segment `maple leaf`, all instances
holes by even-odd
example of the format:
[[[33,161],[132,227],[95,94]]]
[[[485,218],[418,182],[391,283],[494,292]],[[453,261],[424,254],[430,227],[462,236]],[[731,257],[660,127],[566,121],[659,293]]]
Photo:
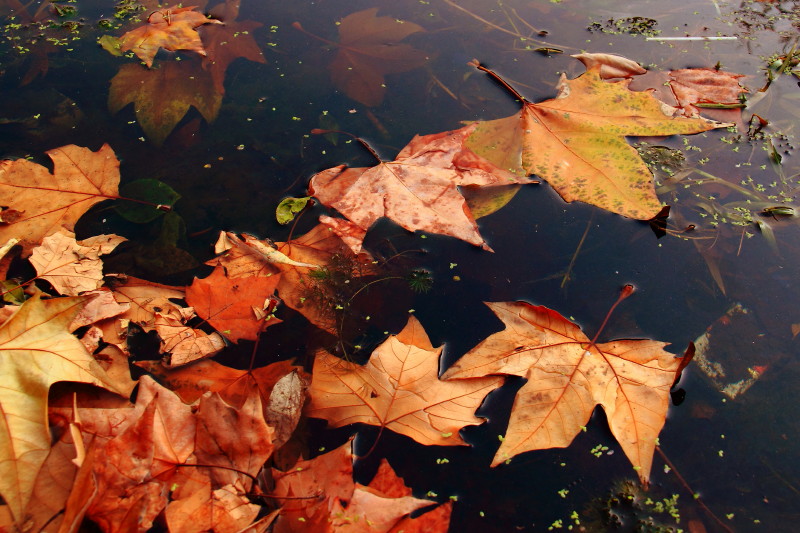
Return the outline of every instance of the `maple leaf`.
[[[722,108],[726,106],[737,107],[742,107],[742,95],[748,91],[738,81],[743,75],[711,69],[695,68],[697,69],[681,69],[669,71],[669,86],[679,106],[687,116],[699,116],[699,107],[708,106],[712,107],[717,106]]]
[[[158,68],[149,70],[135,64],[123,64],[111,81],[108,104],[110,111],[113,115],[130,103],[134,104],[137,120],[145,133],[155,144],[160,146],[170,133],[186,114],[190,107],[195,107],[209,124],[215,120],[221,107],[222,95],[215,87],[210,74],[200,69],[191,61],[187,61],[165,63]]]
[[[340,89],[349,97],[367,106],[376,106],[380,104],[386,93],[385,75],[404,72],[417,68],[423,65],[429,57],[426,53],[400,42],[411,34],[425,31],[422,27],[411,22],[398,20],[388,16],[376,16],[379,8],[371,8],[350,14],[342,19],[339,24],[339,43],[334,43],[311,34],[316,38],[337,46],[337,54],[330,66],[331,78],[335,86]],[[305,32],[299,22],[294,22],[293,27]]]
[[[363,230],[367,230],[381,217],[387,217],[410,231],[422,230],[455,237],[490,250],[478,231],[477,225],[457,186],[480,186],[484,187],[522,183],[532,183],[530,179],[516,176],[499,168],[463,147],[464,140],[475,131],[476,125],[471,125],[462,129],[414,138],[398,155],[394,161],[381,163],[371,168],[355,168],[335,167],[316,174],[309,183],[309,193],[325,205],[334,208]]]
[[[243,405],[249,389],[248,377],[252,378],[259,390],[262,402],[268,401],[274,386],[280,379],[294,371],[299,372],[305,381],[306,376],[301,367],[293,366],[290,361],[281,361],[248,371],[230,368],[211,360],[201,360],[179,368],[168,368],[154,361],[140,361],[135,364],[154,375],[187,403],[192,403],[201,397],[205,392],[216,392],[228,403],[235,406]]]
[[[486,395],[503,383],[501,378],[482,377],[468,380],[444,381],[438,379],[438,363],[442,348],[434,348],[420,323],[412,316],[404,329],[397,335],[393,335],[376,348],[367,364],[363,366],[342,360],[324,351],[318,351],[315,360],[307,414],[312,417],[325,418],[334,428],[359,422],[386,428],[409,437],[424,445],[466,445],[458,431],[468,425],[478,425],[483,421],[474,414]]]
[[[104,200],[117,198],[119,179],[119,163],[112,149],[106,143],[96,152],[74,145],[63,146],[46,152],[53,162],[54,168],[53,174],[45,167],[24,159],[0,161],[0,205],[4,206],[2,217],[4,224],[0,225],[0,241],[4,242],[12,238],[18,238],[23,249],[23,256],[27,256],[33,247],[41,243],[43,238],[62,229],[72,230],[76,221],[93,205]]]
[[[216,332],[209,334],[201,330],[187,326],[186,322],[194,316],[194,311],[190,308],[181,308],[179,317],[159,313],[155,313],[154,327],[162,341],[160,351],[168,354],[165,365],[170,366],[181,366],[200,359],[213,356],[225,347],[225,340]]]
[[[653,136],[696,133],[727,125],[703,119],[674,116],[675,109],[664,105],[647,92],[634,92],[629,90],[630,79],[614,82],[604,81],[601,72],[604,62],[593,63],[583,75],[571,80],[562,77],[557,98],[533,104],[518,94],[514,95],[524,104],[520,112],[507,118],[480,122],[465,143],[468,148],[500,167],[520,175],[536,174],[552,185],[566,202],[582,201],[634,219],[650,219],[660,211],[661,207],[655,192],[651,173],[634,148],[626,142],[625,136]],[[475,61],[472,65],[491,73]]]
[[[239,13],[240,0],[228,0],[217,5],[211,10],[211,14],[220,20],[224,21],[224,25],[212,25],[202,26],[199,31],[207,55],[203,60],[203,68],[210,72],[217,92],[224,93],[224,78],[227,67],[237,58],[241,58],[260,63],[267,63],[252,34],[255,29],[262,26],[260,22],[250,21],[236,21]]]
[[[324,225],[318,225],[306,234],[285,243],[276,243],[274,248],[268,243],[247,235],[240,239],[231,233],[222,234],[215,250],[222,255],[206,263],[213,266],[219,265],[224,266],[230,278],[235,279],[251,276],[270,276],[280,273],[277,289],[278,293],[286,305],[302,314],[313,324],[332,333],[337,330],[334,317],[323,300],[333,291],[312,281],[309,277],[310,271],[326,267],[336,255],[353,261],[353,270],[346,274],[354,278],[372,274],[371,257],[366,253],[354,254],[336,233]],[[315,296],[316,290],[325,294],[321,297]]]
[[[61,231],[44,238],[41,245],[33,250],[30,260],[40,278],[47,280],[61,295],[76,296],[83,292],[99,289],[103,282],[103,263],[98,256],[110,253],[114,248],[128,239],[115,235],[100,235],[76,242],[73,233]]]
[[[43,300],[37,295],[24,303],[14,315],[0,327],[0,372],[4,377],[4,385],[0,391],[0,405],[3,415],[0,419],[0,493],[18,522],[23,519],[22,513],[31,495],[36,476],[50,449],[50,435],[47,425],[47,399],[50,386],[57,381],[74,381],[93,384],[118,393],[118,388],[79,341],[67,331],[67,327],[87,297],[60,298]]]
[[[208,393],[195,405],[184,404],[176,395],[145,376],[141,380],[135,407],[131,409],[112,410],[102,409],[81,409],[82,432],[95,435],[91,445],[102,453],[102,461],[96,460],[92,468],[97,487],[88,505],[87,516],[108,531],[146,530],[157,515],[167,506],[169,493],[176,500],[185,499],[195,491],[219,489],[230,492],[233,486],[240,496],[250,490],[253,476],[260,470],[272,451],[271,429],[266,425],[256,387],[252,387],[240,409],[229,405],[216,394]],[[217,493],[203,504],[214,507],[220,504],[219,497],[227,500],[230,496]],[[240,504],[251,510],[249,501],[240,500]],[[191,465],[191,468],[176,468],[176,465]]]
[[[416,498],[384,459],[372,481],[366,486],[354,483],[352,479],[352,443],[348,441],[337,449],[307,461],[298,461],[294,467],[285,472],[273,469],[275,488],[272,494],[284,501],[280,516],[275,525],[275,533],[294,532],[365,532],[412,531],[443,532],[448,530],[450,505],[442,506],[420,518],[411,519],[407,515],[416,510],[433,505],[433,501]],[[438,527],[418,529],[432,523],[436,523]],[[424,517],[434,513],[434,522]]]
[[[125,52],[131,50],[143,61],[147,64],[148,68],[152,66],[156,54],[160,48],[171,51],[184,50],[194,51],[201,55],[206,55],[200,36],[194,28],[206,24],[221,24],[223,22],[208,18],[204,14],[194,11],[196,6],[188,7],[168,7],[151,13],[146,23],[142,26],[126,33],[120,39],[120,51]]]
[[[212,491],[210,485],[202,485],[200,489],[192,492],[189,496],[172,501],[166,508],[165,513],[168,529],[172,533],[195,533],[210,531],[222,533],[243,531],[252,532],[263,532],[276,518],[280,510],[275,511],[264,520],[260,520],[257,524],[252,524],[262,507],[253,503],[245,496],[240,486],[228,485]]]
[[[183,288],[163,285],[131,277],[127,277],[124,284],[113,286],[113,296],[118,305],[127,306],[127,310],[97,324],[103,331],[103,337],[106,342],[119,346],[124,349],[128,323],[132,322],[147,332],[155,330],[156,326],[156,311],[165,314],[172,314],[177,317],[181,317],[179,305],[170,300],[175,299],[183,299],[185,295]]]
[[[228,339],[237,343],[239,339],[256,340],[261,332],[267,327],[280,321],[270,315],[278,303],[273,296],[281,275],[243,277],[232,279],[226,276],[225,269],[219,266],[208,277],[200,279],[196,278],[186,290],[186,302],[193,307],[198,316],[204,319]]]
[[[351,280],[374,274],[371,256],[365,252],[355,253],[336,231],[331,230],[329,226],[320,223],[305,234],[290,241],[276,243],[277,249],[294,260],[303,263],[313,263],[322,266],[330,265],[336,258],[345,258],[340,263],[346,264],[350,261],[351,270],[344,272]],[[283,274],[277,291],[286,305],[302,314],[313,324],[329,332],[336,332],[335,318],[325,303],[325,299],[332,300],[334,288],[312,282],[308,276],[312,269],[279,263],[278,268]]]
[[[442,377],[449,379],[468,378],[493,374],[522,376],[529,380],[516,395],[506,435],[493,460],[493,466],[526,451],[556,447],[566,447],[587,423],[596,404],[604,408],[612,432],[644,483],[648,481],[657,437],[665,422],[670,389],[682,367],[682,359],[664,350],[668,343],[649,340],[618,340],[596,345],[576,325],[551,309],[522,302],[486,302],[507,328],[490,336],[458,360]]]

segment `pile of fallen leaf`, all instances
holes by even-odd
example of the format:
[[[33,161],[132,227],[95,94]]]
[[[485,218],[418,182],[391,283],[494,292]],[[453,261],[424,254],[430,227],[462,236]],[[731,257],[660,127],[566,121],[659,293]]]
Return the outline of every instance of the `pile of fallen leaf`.
[[[722,125],[699,117],[681,115],[648,92],[631,92],[628,79],[643,71],[636,63],[615,56],[583,54],[588,71],[573,80],[562,79],[556,99],[532,104],[520,96],[521,110],[511,117],[470,124],[458,130],[415,137],[394,159],[369,168],[334,167],[311,178],[310,194],[345,218],[326,216],[307,234],[278,243],[223,231],[217,241],[211,274],[186,286],[167,286],[103,270],[103,257],[126,239],[102,234],[77,242],[72,231],[77,220],[97,201],[119,200],[119,163],[109,145],[95,151],[71,145],[49,151],[54,171],[26,160],[0,162],[1,252],[30,263],[38,275],[32,280],[6,280],[0,330],[0,363],[5,386],[0,391],[0,492],[4,501],[0,524],[17,530],[76,530],[86,518],[108,531],[143,531],[158,523],[172,531],[446,531],[452,506],[416,498],[385,461],[368,486],[353,482],[351,443],[311,459],[297,442],[296,428],[303,416],[321,418],[334,427],[362,423],[403,434],[423,445],[466,445],[459,430],[483,421],[474,414],[485,398],[511,374],[528,380],[516,395],[507,432],[492,464],[498,465],[525,451],[568,446],[598,404],[604,408],[612,431],[644,484],[648,482],[656,440],[665,420],[671,386],[688,360],[664,351],[666,343],[649,340],[618,340],[600,343],[554,310],[522,302],[486,303],[506,326],[474,347],[440,377],[438,371],[442,347],[433,347],[422,325],[413,316],[403,330],[380,343],[364,366],[318,350],[310,372],[287,361],[245,371],[222,366],[209,358],[231,343],[256,340],[280,319],[283,306],[295,309],[321,330],[338,333],[333,314],[308,292],[315,272],[327,267],[335,256],[348,256],[354,278],[373,273],[373,259],[362,248],[365,234],[378,219],[387,217],[408,230],[450,235],[488,250],[464,193],[472,190],[502,191],[543,178],[567,201],[578,200],[636,219],[650,219],[661,209],[650,172],[624,137],[696,133]],[[254,23],[237,23],[238,3],[228,0],[223,9],[224,26],[189,8],[160,8],[138,29],[121,36],[120,50],[133,50],[148,66],[126,64],[111,83],[111,110],[135,100],[141,123],[161,141],[182,115],[147,111],[152,95],[186,77],[187,62],[169,62],[151,71],[158,48],[192,50],[200,54],[208,80],[191,84],[214,92],[192,104],[214,116],[219,105],[225,68],[238,55],[254,60],[246,38],[239,47],[219,48]],[[128,333],[133,327],[158,335],[163,361],[138,363],[149,375],[131,380]],[[92,384],[105,392],[62,393],[55,405],[47,406],[50,386],[60,381]],[[148,120],[160,116],[165,122],[148,126]],[[341,61],[357,62],[343,50]],[[357,79],[336,82],[351,87]]]

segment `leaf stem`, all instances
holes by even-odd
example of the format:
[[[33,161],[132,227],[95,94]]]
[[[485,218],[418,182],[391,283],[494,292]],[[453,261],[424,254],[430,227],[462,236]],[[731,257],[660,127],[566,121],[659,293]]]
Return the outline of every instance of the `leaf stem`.
[[[560,284],[560,288],[563,289],[570,280],[570,274],[576,262],[579,253],[582,248],[591,226],[593,222],[594,214],[593,213],[578,244]]]
[[[300,22],[296,21],[292,23],[292,27],[311,37],[331,45],[339,46],[339,43],[329,40],[309,32],[303,28]]]
[[[611,315],[617,306],[625,299],[635,292],[635,287],[631,284],[625,284],[622,288],[618,298],[608,311],[601,325],[594,336],[591,341],[591,345],[594,345],[607,324]]]
[[[345,135],[350,137],[354,139],[360,143],[379,163],[383,162],[382,158],[378,155],[376,151],[363,139],[348,132],[337,130],[332,130],[315,128],[311,130],[311,134],[322,134],[335,133]]]
[[[662,459],[667,465],[675,476],[681,485],[691,494],[693,498],[704,511],[724,530],[729,533],[733,533],[733,530],[714,514],[709,507],[707,507],[700,497],[691,487],[679,472],[663,451],[660,446],[656,446],[655,449]]]
[[[517,100],[524,104],[528,103],[530,102],[501,77],[496,73],[490,69],[482,65],[477,59],[472,59],[468,64],[488,74],[496,81],[512,94]]]

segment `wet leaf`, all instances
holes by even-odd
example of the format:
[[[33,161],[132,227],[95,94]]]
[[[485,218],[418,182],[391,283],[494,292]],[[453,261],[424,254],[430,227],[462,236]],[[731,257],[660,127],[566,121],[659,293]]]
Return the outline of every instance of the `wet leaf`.
[[[104,200],[117,197],[119,180],[119,162],[110,146],[104,145],[96,152],[74,145],[68,145],[45,152],[53,161],[55,171],[51,174],[47,168],[24,159],[0,161],[0,204],[6,208],[1,212],[5,224],[0,225],[0,243],[12,238],[18,238],[24,251],[23,256],[29,255],[33,247],[41,243],[43,238],[62,229],[72,230],[76,221],[93,205]],[[11,212],[16,213],[14,217],[7,216]]]
[[[466,378],[489,375],[515,375],[527,378],[527,383],[517,392],[505,438],[493,461],[493,467],[525,451],[567,446],[587,423],[596,405],[601,405],[604,409],[612,432],[644,483],[648,481],[657,437],[665,421],[669,400],[669,391],[680,368],[682,359],[662,349],[669,343],[647,340],[617,340],[601,344],[593,344],[579,327],[551,309],[522,302],[486,303],[507,328],[492,335],[459,359],[443,376],[447,379]]]
[[[450,504],[442,506],[417,518],[409,518],[409,513],[437,503],[429,500],[414,498],[411,491],[395,473],[389,464],[384,459],[372,481],[367,486],[354,483],[352,479],[352,461],[351,443],[347,442],[338,448],[308,461],[300,461],[290,470],[283,472],[273,469],[273,477],[276,483],[273,495],[283,502],[282,512],[275,526],[275,533],[328,531],[332,533],[357,532],[443,532],[449,529]]]
[[[195,11],[195,6],[189,7],[166,7],[150,14],[145,24],[123,35],[120,39],[120,50],[124,52],[132,50],[148,67],[152,67],[155,56],[160,48],[171,51],[184,50],[194,51],[201,55],[206,55],[200,36],[194,28],[206,24],[222,24],[222,22],[208,18],[203,14]]]
[[[122,217],[131,222],[138,223],[146,223],[164,215],[165,211],[157,206],[171,207],[182,197],[174,189],[161,181],[153,179],[141,179],[120,186],[120,196],[141,202],[121,200],[116,204],[116,210]]]
[[[696,133],[726,125],[698,118],[675,117],[675,108],[669,108],[646,92],[633,92],[628,89],[630,80],[615,82],[604,81],[602,71],[608,62],[594,62],[583,75],[571,80],[562,77],[557,98],[539,103],[524,101],[521,111],[511,117],[477,123],[477,127],[464,143],[468,148],[502,168],[523,176],[534,174],[544,178],[568,202],[579,200],[634,219],[650,219],[660,211],[661,205],[656,195],[651,173],[634,148],[626,142],[626,136],[648,136]]]
[[[31,496],[36,476],[50,449],[51,438],[48,429],[46,412],[49,387],[57,381],[73,381],[93,384],[117,392],[118,388],[79,341],[67,331],[67,326],[86,301],[85,297],[63,298],[41,300],[39,296],[34,296],[0,327],[0,370],[4,378],[4,385],[0,391],[0,404],[3,414],[0,424],[0,493],[18,522],[23,520],[23,511]]]
[[[527,178],[518,177],[501,169],[462,146],[465,139],[476,131],[474,124],[459,130],[414,138],[398,155],[394,161],[381,163],[371,168],[347,168],[340,166],[318,173],[311,180],[308,191],[325,205],[333,207],[363,230],[367,230],[381,217],[387,217],[410,231],[421,230],[455,237],[490,250],[478,231],[477,225],[467,206],[458,186],[488,187],[532,182]]]
[[[103,283],[103,265],[100,255],[108,254],[117,246],[128,239],[115,235],[100,235],[77,242],[71,232],[58,232],[43,239],[42,245],[33,249],[30,260],[40,278],[47,280],[61,294],[67,296],[76,296],[84,292],[98,289]]]
[[[137,119],[146,135],[157,145],[161,145],[175,127],[192,107],[198,110],[207,122],[211,123],[216,119],[222,100],[222,95],[215,87],[211,76],[192,61],[187,60],[178,62],[167,62],[154,69],[147,69],[135,64],[124,64],[112,79],[108,102],[109,110],[113,115],[132,102]]]
[[[748,90],[740,85],[739,80],[743,75],[711,69],[695,68],[697,69],[683,69],[673,70],[668,73],[669,79],[669,85],[680,107],[686,116],[698,116],[700,111],[697,107],[715,107],[722,108],[726,106],[734,108],[744,106],[741,98]]]
[[[342,19],[339,25],[339,40],[337,54],[330,66],[332,82],[349,97],[367,106],[378,106],[383,99],[386,91],[385,75],[404,72],[423,66],[428,57],[426,53],[400,41],[412,34],[424,31],[422,27],[411,22],[398,20],[389,16],[376,16],[379,8],[372,8],[350,14]]]
[[[271,315],[277,304],[277,299],[273,297],[281,275],[240,277],[233,279],[227,277],[222,267],[217,267],[207,278],[196,278],[186,290],[186,299],[188,304],[193,307],[196,313],[230,341],[237,342],[242,339],[249,340],[256,340],[266,327],[280,322]]]
[[[285,225],[294,220],[295,216],[305,208],[311,198],[312,197],[302,197],[298,198],[288,197],[281,200],[276,209],[276,218],[279,224]]]
[[[355,423],[374,425],[400,433],[426,445],[466,445],[458,433],[464,426],[481,424],[482,420],[474,415],[486,395],[503,383],[501,378],[484,377],[472,379],[443,381],[438,378],[438,362],[442,348],[433,347],[420,323],[412,316],[404,329],[397,335],[392,335],[375,350],[367,364],[362,366],[335,357],[324,351],[319,351],[316,355],[310,392],[311,400],[307,410],[309,416],[326,419],[333,428]]]

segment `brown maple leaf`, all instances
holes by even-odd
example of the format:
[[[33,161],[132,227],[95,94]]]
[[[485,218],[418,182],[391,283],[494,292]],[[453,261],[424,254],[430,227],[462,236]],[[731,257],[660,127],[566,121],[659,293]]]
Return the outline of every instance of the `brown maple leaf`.
[[[723,108],[727,106],[739,109],[743,108],[742,97],[748,90],[740,85],[739,80],[743,75],[711,69],[695,68],[697,69],[683,69],[673,70],[668,73],[670,86],[679,106],[687,116],[698,116],[700,112],[699,107],[716,107]]]
[[[649,340],[617,340],[597,345],[587,337],[578,326],[551,309],[522,302],[486,303],[507,327],[492,335],[459,359],[442,377],[450,379],[467,378],[489,375],[517,375],[529,380],[516,395],[506,436],[493,461],[493,467],[525,451],[557,447],[566,447],[587,423],[596,404],[604,408],[612,432],[644,483],[648,481],[657,437],[665,422],[670,389],[682,367],[682,359],[664,350],[668,343]]]
[[[199,67],[195,61],[165,62],[156,69],[147,69],[135,64],[126,64],[121,66],[117,74],[112,78],[108,102],[109,110],[113,115],[130,103],[133,103],[137,119],[147,137],[157,145],[161,145],[167,137],[186,114],[191,106],[197,109],[209,124],[215,120],[221,107],[222,93],[216,89],[214,81],[209,73]]]
[[[108,531],[131,531],[146,530],[172,499],[181,500],[198,491],[230,490],[233,486],[237,494],[245,494],[252,486],[252,480],[272,452],[271,430],[265,422],[257,390],[252,388],[241,408],[232,407],[214,393],[205,394],[195,406],[185,404],[173,393],[146,376],[141,379],[136,404],[132,409],[80,409],[82,433],[93,438],[91,447],[100,453],[91,466],[96,486],[90,499],[86,502],[87,516]],[[230,496],[217,493],[204,502],[193,502],[200,507],[220,505],[220,496],[227,500]],[[198,516],[213,522],[216,514],[198,511]],[[239,500],[248,510],[249,501]],[[184,464],[191,468],[176,468]]]
[[[228,0],[215,6],[210,12],[214,17],[224,22],[224,25],[210,25],[202,26],[199,30],[206,53],[202,64],[204,69],[210,72],[216,89],[219,94],[224,93],[224,78],[227,67],[237,58],[241,58],[260,63],[266,63],[263,53],[253,37],[252,32],[263,24],[253,21],[237,21],[240,5],[240,0]]]
[[[277,249],[298,262],[314,264],[326,267],[335,262],[343,265],[350,270],[342,273],[352,280],[374,274],[375,270],[372,261],[372,257],[366,252],[355,253],[336,231],[324,224],[319,224],[305,234],[290,241],[276,243]],[[286,305],[302,314],[313,324],[334,334],[337,330],[334,315],[325,303],[333,300],[333,288],[313,281],[310,276],[312,269],[288,264],[277,265],[282,274],[281,282],[278,287],[278,292]]]
[[[367,230],[381,217],[387,217],[410,231],[421,230],[455,237],[490,250],[478,231],[477,224],[472,216],[458,187],[463,186],[491,187],[516,183],[532,183],[530,179],[516,176],[496,166],[463,147],[464,140],[475,131],[475,125],[470,125],[463,129],[414,138],[398,155],[394,161],[381,163],[371,168],[355,168],[335,167],[316,174],[309,183],[309,193],[325,205],[336,209],[363,230]]]
[[[40,278],[47,280],[61,294],[67,296],[77,296],[83,292],[97,290],[103,283],[103,264],[99,257],[109,253],[126,239],[116,235],[100,235],[76,242],[73,232],[61,231],[44,238],[41,245],[33,250],[30,260]]]
[[[299,372],[304,380],[309,378],[301,367],[293,366],[290,361],[281,361],[248,371],[230,368],[211,360],[203,360],[178,368],[168,368],[155,361],[140,361],[135,364],[155,376],[182,399],[185,403],[192,403],[208,392],[218,393],[228,403],[235,406],[241,405],[249,393],[250,381],[254,381],[259,389],[262,402],[267,402],[277,381],[294,371]]]
[[[190,308],[181,308],[179,318],[173,314],[169,315],[155,312],[154,327],[162,341],[160,351],[166,354],[165,365],[172,367],[184,365],[200,359],[213,356],[225,347],[225,340],[216,332],[210,334],[186,325],[189,320],[194,317],[194,311]]]
[[[316,355],[310,392],[311,399],[307,411],[308,416],[326,419],[333,428],[355,423],[375,425],[403,434],[425,445],[466,445],[458,431],[468,425],[478,425],[483,421],[474,414],[486,395],[503,383],[501,378],[482,377],[471,380],[443,381],[438,378],[438,365],[442,347],[434,349],[420,323],[412,316],[404,329],[397,335],[393,335],[376,348],[367,364],[363,366],[340,359],[320,350]]]
[[[186,302],[194,308],[195,312],[228,339],[234,343],[241,339],[256,340],[266,327],[281,322],[272,315],[278,301],[273,296],[281,275],[240,277],[234,279],[228,278],[223,267],[217,267],[207,278],[196,278],[186,290]]]
[[[400,41],[412,34],[424,31],[423,27],[411,22],[398,20],[388,16],[376,16],[379,8],[372,8],[350,14],[342,19],[339,24],[340,41],[336,44],[319,37],[314,37],[337,46],[337,54],[330,66],[332,82],[349,97],[367,106],[376,106],[380,104],[386,92],[386,84],[385,75],[404,72],[420,67],[429,59],[428,54]],[[295,22],[294,27],[305,32],[299,22]]]
[[[313,324],[332,333],[337,332],[334,317],[326,301],[333,289],[317,283],[309,276],[311,272],[326,267],[334,258],[339,257],[352,264],[352,271],[345,273],[353,278],[369,275],[373,273],[370,256],[366,253],[354,254],[337,234],[325,225],[318,225],[307,233],[288,242],[271,244],[246,235],[241,239],[232,233],[222,234],[215,250],[222,255],[206,263],[213,266],[218,265],[225,266],[229,278],[236,279],[251,276],[266,276],[281,274],[277,289],[278,293],[286,305],[302,314]]]
[[[582,201],[634,219],[651,219],[663,208],[656,195],[651,173],[634,148],[626,142],[626,136],[654,136],[696,133],[728,125],[697,118],[676,117],[674,109],[664,105],[647,92],[634,92],[629,90],[630,79],[614,82],[604,81],[603,69],[606,61],[593,62],[583,75],[571,80],[562,77],[557,98],[533,104],[514,91],[523,106],[519,113],[505,118],[480,122],[465,143],[471,150],[500,167],[520,175],[538,175],[552,185],[566,202]],[[497,76],[474,60],[473,66]]]
[[[126,33],[120,39],[120,49],[122,53],[131,50],[151,68],[155,57],[160,47],[170,51],[185,50],[194,51],[201,55],[206,55],[200,36],[194,28],[206,24],[222,24],[222,22],[208,18],[204,14],[194,11],[197,6],[183,7],[174,6],[162,8],[150,14],[146,23],[142,26]]]
[[[93,384],[118,393],[119,387],[107,375],[79,340],[68,332],[67,327],[86,300],[87,297],[59,298],[42,301],[38,295],[25,302],[13,316],[0,327],[0,372],[4,377],[4,384],[0,391],[0,405],[3,415],[0,419],[0,493],[18,524],[24,520],[23,512],[31,496],[36,476],[49,451],[51,439],[48,429],[46,413],[49,387],[57,381],[73,381]]]
[[[411,491],[395,473],[389,464],[384,459],[372,481],[366,486],[354,483],[352,479],[353,458],[351,441],[336,449],[308,461],[300,461],[291,469],[284,472],[272,469],[275,488],[272,495],[284,501],[281,514],[275,525],[275,533],[296,532],[355,532],[424,531],[432,533],[444,532],[448,530],[450,505],[441,506],[419,518],[411,519],[407,515],[416,510],[434,505],[433,501],[414,498]],[[423,524],[436,526],[428,529],[419,529]],[[426,519],[427,515],[434,515],[434,520]]]
[[[183,299],[185,295],[184,290],[180,287],[167,286],[132,277],[126,277],[124,283],[113,287],[113,296],[118,305],[127,306],[127,310],[108,319],[101,321],[98,325],[103,331],[103,337],[106,342],[119,346],[124,349],[128,323],[132,322],[147,332],[155,330],[156,313],[169,314],[180,317],[180,305],[171,301]]]
[[[53,174],[45,167],[24,159],[0,161],[0,205],[5,206],[0,214],[5,223],[0,226],[0,242],[5,242],[12,238],[18,238],[23,249],[23,256],[29,255],[32,248],[41,243],[43,238],[62,229],[72,230],[76,221],[93,205],[104,200],[118,198],[119,162],[110,146],[104,145],[96,152],[74,145],[68,145],[46,152],[53,162],[54,168]]]

